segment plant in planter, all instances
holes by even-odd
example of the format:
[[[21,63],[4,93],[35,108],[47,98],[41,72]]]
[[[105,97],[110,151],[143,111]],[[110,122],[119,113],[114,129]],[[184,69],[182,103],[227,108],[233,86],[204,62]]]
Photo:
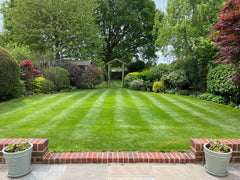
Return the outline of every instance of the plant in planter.
[[[22,141],[21,142],[7,146],[8,147],[3,148],[2,152],[6,162],[8,170],[8,176],[13,177],[19,177],[28,174],[31,170],[31,158],[33,146],[33,144],[28,142]]]
[[[206,163],[204,167],[208,173],[209,173],[216,176],[225,176],[229,174],[227,170],[228,165],[231,157],[232,155],[232,149],[228,146],[217,141],[216,142],[210,141],[210,143],[208,143],[204,144],[204,149],[205,159]]]

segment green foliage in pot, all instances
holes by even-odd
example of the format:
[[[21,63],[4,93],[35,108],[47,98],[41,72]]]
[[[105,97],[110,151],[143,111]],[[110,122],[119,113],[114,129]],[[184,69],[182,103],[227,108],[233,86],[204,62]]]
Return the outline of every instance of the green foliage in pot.
[[[5,152],[12,153],[26,150],[27,149],[31,146],[30,143],[26,142],[18,142],[20,143],[12,144],[8,146],[7,147],[5,150]]]
[[[205,146],[208,148],[208,149],[213,151],[222,153],[226,153],[230,152],[230,147],[226,145],[219,142],[220,141],[213,142],[215,141],[210,141],[210,143]]]

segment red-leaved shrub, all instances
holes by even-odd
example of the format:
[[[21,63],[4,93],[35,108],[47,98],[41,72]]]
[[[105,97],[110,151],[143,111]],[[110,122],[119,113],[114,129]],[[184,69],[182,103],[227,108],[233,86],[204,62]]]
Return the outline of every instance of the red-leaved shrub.
[[[40,75],[40,71],[35,69],[34,67],[34,63],[32,61],[28,60],[22,60],[21,64],[20,64],[23,69],[23,72],[21,74],[24,80],[25,78],[25,80],[30,79],[36,77],[43,77],[41,73]]]
[[[81,77],[81,81],[79,82],[78,86],[84,88],[93,89],[96,85],[102,83],[104,79],[104,75],[103,71],[99,70],[97,67],[93,66],[88,66],[83,72]]]

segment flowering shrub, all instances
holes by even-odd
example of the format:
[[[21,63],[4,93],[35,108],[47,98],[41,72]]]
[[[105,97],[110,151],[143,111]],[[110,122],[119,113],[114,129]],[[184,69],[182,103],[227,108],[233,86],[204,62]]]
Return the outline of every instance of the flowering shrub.
[[[84,88],[93,89],[96,85],[101,83],[102,81],[103,83],[104,77],[104,73],[96,67],[94,66],[88,66],[87,69],[84,70],[81,77],[82,81],[81,82],[77,82],[77,86],[80,87]]]
[[[22,69],[23,67],[22,77],[27,80],[28,79],[30,79],[36,77],[43,77],[40,73],[40,71],[35,69],[34,67],[34,63],[32,61],[28,60],[23,60],[20,65],[21,65]]]
[[[142,89],[144,84],[144,80],[140,79],[136,79],[132,81],[131,81],[129,85],[130,88],[136,90],[141,90]]]

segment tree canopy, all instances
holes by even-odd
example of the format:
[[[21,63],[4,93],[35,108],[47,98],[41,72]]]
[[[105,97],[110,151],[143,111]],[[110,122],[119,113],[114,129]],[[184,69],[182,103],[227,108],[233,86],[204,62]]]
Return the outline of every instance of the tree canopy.
[[[170,54],[180,59],[182,58],[191,57],[193,52],[193,47],[197,44],[194,44],[194,38],[204,37],[210,32],[209,29],[210,26],[217,21],[217,14],[219,10],[223,4],[226,0],[218,0],[218,3],[214,0],[180,0],[182,1],[176,0],[168,0],[166,11],[166,13],[161,23],[158,23],[157,39],[155,43],[158,48],[166,55],[170,50]]]
[[[138,60],[148,60],[150,61],[156,59],[153,37],[152,32],[154,23],[155,9],[156,9],[155,4],[152,0],[101,0],[99,8],[97,9],[97,13],[99,16],[98,24],[100,28],[102,36],[104,37],[105,43],[103,49],[102,58],[104,62],[108,62],[115,58],[119,58],[124,61],[127,62],[134,58]]]
[[[28,45],[32,50],[42,52],[50,51],[54,52],[56,59],[93,59],[97,57],[101,50],[102,46],[102,40],[100,37],[98,28],[96,24],[96,20],[93,15],[97,6],[95,0],[23,0],[19,1],[15,0],[5,1],[2,6],[1,11],[3,13],[4,27],[8,33],[9,39],[16,43]]]

